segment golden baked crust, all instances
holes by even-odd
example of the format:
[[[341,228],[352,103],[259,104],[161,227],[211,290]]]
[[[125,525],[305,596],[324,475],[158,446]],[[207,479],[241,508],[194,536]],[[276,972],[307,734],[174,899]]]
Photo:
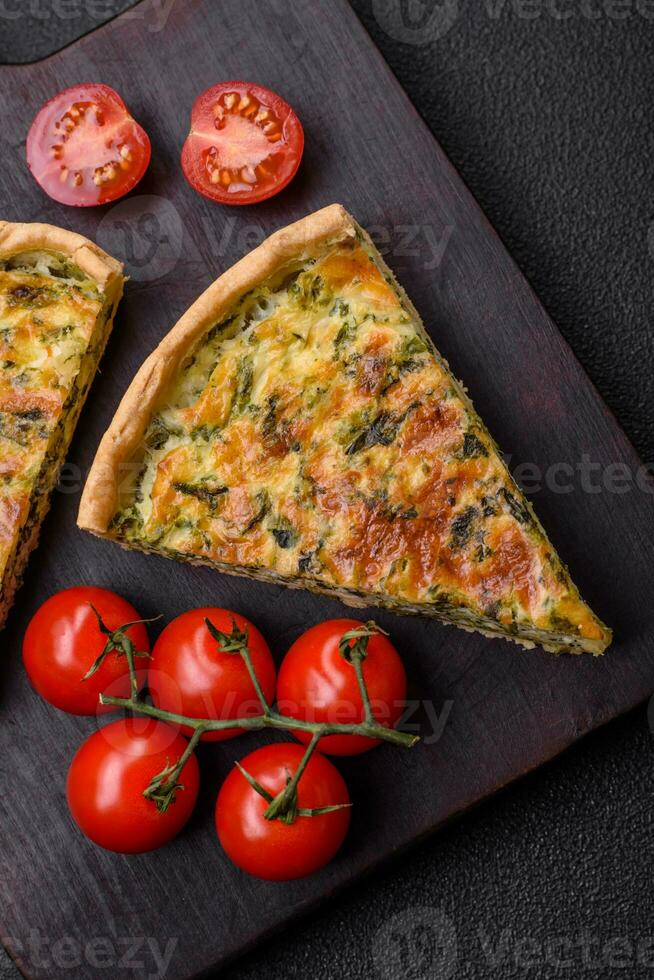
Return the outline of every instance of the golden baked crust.
[[[80,234],[48,224],[38,223],[15,223],[0,221],[0,258],[30,251],[58,253],[65,256],[100,287],[104,291],[110,289],[117,279],[122,280],[123,264],[110,256],[94,243]]]
[[[52,486],[109,333],[123,286],[122,265],[82,236],[50,225],[0,222],[0,628],[4,622],[29,554],[37,542],[40,526],[48,507]]]
[[[211,565],[223,571],[339,595],[345,602],[427,614],[464,627],[557,651],[602,653],[611,635],[583,601],[462,388],[424,331],[420,318],[367,235],[338,204],[279,232],[222,276],[190,309],[139,371],[102,442],[84,493],[79,518],[80,526],[129,546]]]

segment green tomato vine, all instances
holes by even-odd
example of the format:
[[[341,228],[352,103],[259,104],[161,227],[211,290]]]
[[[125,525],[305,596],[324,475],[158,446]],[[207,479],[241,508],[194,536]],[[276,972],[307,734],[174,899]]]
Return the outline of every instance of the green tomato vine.
[[[367,655],[370,637],[385,632],[372,621],[345,633],[339,644],[339,651],[355,672],[364,710],[364,721],[354,724],[309,722],[282,715],[267,701],[253,665],[248,645],[248,630],[241,631],[234,621],[231,633],[219,631],[208,618],[204,622],[220,653],[242,657],[261,707],[259,715],[226,719],[192,718],[160,709],[148,703],[139,690],[135,663],[137,659],[151,656],[136,650],[126,631],[132,623],[110,632],[95,609],[100,631],[108,637],[105,648],[84,679],[92,675],[107,655],[113,652],[126,657],[131,681],[131,697],[123,698],[100,694],[101,705],[117,707],[176,726],[184,726],[193,732],[185,750],[179,759],[154,776],[143,795],[154,804],[160,812],[165,812],[175,801],[177,793],[183,789],[180,778],[185,765],[205,732],[238,728],[248,732],[265,729],[305,731],[312,735],[305,752],[293,776],[289,774],[285,788],[275,798],[237,763],[239,769],[255,791],[265,799],[268,805],[264,815],[267,820],[278,820],[290,824],[299,816],[314,816],[342,808],[343,804],[311,810],[298,806],[298,783],[321,738],[328,735],[355,735],[375,739],[410,748],[420,739],[416,736],[386,727],[375,720],[363,672],[363,663]]]

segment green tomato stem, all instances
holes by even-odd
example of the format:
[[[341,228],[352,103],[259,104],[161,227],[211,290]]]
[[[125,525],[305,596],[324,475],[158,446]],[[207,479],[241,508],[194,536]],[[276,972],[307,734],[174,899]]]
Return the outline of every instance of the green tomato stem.
[[[225,719],[192,718],[160,709],[140,699],[134,660],[139,655],[128,641],[121,650],[127,657],[132,695],[127,699],[100,694],[100,704],[117,707],[167,723],[192,729],[193,733],[179,761],[154,777],[144,793],[163,813],[175,800],[177,791],[183,788],[178,781],[184,767],[204,733],[232,729],[250,731],[271,728],[277,730],[306,732],[311,734],[311,739],[295,773],[289,777],[286,787],[274,798],[241,770],[253,787],[269,804],[264,816],[269,820],[277,819],[290,824],[299,816],[311,816],[340,809],[342,805],[311,810],[298,808],[298,784],[321,738],[330,735],[354,735],[387,742],[410,749],[420,737],[380,725],[374,717],[363,673],[363,665],[370,636],[383,631],[372,622],[343,636],[340,646],[341,653],[354,668],[364,708],[364,722],[352,724],[310,722],[281,715],[268,704],[255,670],[248,645],[248,631],[241,632],[234,621],[231,634],[221,632],[207,619],[205,623],[210,634],[217,641],[220,652],[241,655],[262,708],[260,715]],[[110,633],[98,617],[104,632]]]
[[[203,733],[203,729],[200,725],[194,732],[179,760],[172,766],[167,766],[163,771],[154,777],[144,792],[145,797],[155,803],[159,812],[165,813],[171,804],[175,802],[177,792],[185,787],[178,781],[188,760],[194,751]]]
[[[317,732],[312,735],[311,740],[296,771],[288,782],[286,786],[270,804],[264,815],[265,819],[270,820],[278,819],[286,823],[293,823],[298,813],[298,800],[297,789],[299,781],[317,747],[321,735]]]
[[[100,698],[101,704],[119,707],[175,725],[196,729],[201,727],[208,732],[238,728],[248,731],[266,728],[288,731],[303,731],[323,737],[329,735],[356,735],[385,741],[402,747],[411,748],[419,741],[419,736],[413,735],[383,726],[375,721],[352,724],[309,722],[281,715],[272,708],[268,714],[230,719],[207,719],[193,718],[160,709],[146,703],[137,698],[120,698],[102,694]]]

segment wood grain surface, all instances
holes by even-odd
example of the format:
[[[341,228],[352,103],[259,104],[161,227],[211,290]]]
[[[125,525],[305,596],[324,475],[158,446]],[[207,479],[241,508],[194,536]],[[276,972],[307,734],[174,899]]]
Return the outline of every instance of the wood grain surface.
[[[638,458],[485,218],[382,60],[345,0],[177,0],[162,24],[162,5],[147,0],[126,15],[38,65],[0,68],[0,217],[12,220],[45,220],[79,230],[126,260],[131,279],[106,357],[83,414],[65,474],[7,629],[0,637],[0,755],[2,759],[0,921],[3,939],[22,970],[34,978],[158,976],[185,978],[217,966],[394,853],[569,746],[576,739],[648,697],[654,689],[654,487],[646,479]],[[343,203],[374,235],[503,449],[539,489],[531,495],[536,509],[591,606],[615,629],[615,643],[603,660],[518,652],[518,648],[422,620],[374,614],[404,653],[424,742],[410,753],[384,746],[370,756],[339,762],[355,801],[351,833],[339,858],[320,875],[290,885],[263,884],[232,868],[215,839],[212,816],[217,789],[236,759],[267,739],[263,734],[200,749],[203,789],[197,811],[182,837],[156,854],[127,859],[103,852],[81,838],[68,817],[63,784],[71,756],[96,723],[59,714],[31,693],[20,663],[21,636],[38,603],[61,587],[91,582],[121,591],[144,614],[171,617],[199,603],[231,606],[253,619],[269,638],[278,659],[306,626],[345,611],[335,602],[122,551],[75,529],[80,484],[120,397],[145,356],[208,283],[273,229],[335,200]],[[225,210],[194,194],[180,175],[178,158],[195,95],[217,80],[242,77],[269,85],[293,103],[305,126],[308,146],[299,177],[279,198],[255,209]],[[85,79],[114,85],[153,138],[153,166],[133,196],[115,207],[75,212],[45,198],[24,167],[24,139],[29,122],[42,102],[57,90]]]

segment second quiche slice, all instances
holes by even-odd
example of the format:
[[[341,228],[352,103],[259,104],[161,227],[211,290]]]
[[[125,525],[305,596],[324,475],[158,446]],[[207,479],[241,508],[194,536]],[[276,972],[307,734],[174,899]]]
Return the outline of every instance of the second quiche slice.
[[[79,526],[127,546],[212,566],[219,570],[336,595],[350,605],[378,605],[401,612],[428,614],[446,622],[554,651],[603,653],[612,636],[582,599],[529,505],[513,481],[482,421],[427,335],[412,304],[392,276],[369,237],[342,207],[333,205],[277,233],[224,274],[194,304],[140,369],[102,442],[84,492]]]
[[[123,287],[122,265],[84,237],[50,225],[0,222],[0,629],[5,620],[31,550],[35,546],[57,474],[108,337]]]

